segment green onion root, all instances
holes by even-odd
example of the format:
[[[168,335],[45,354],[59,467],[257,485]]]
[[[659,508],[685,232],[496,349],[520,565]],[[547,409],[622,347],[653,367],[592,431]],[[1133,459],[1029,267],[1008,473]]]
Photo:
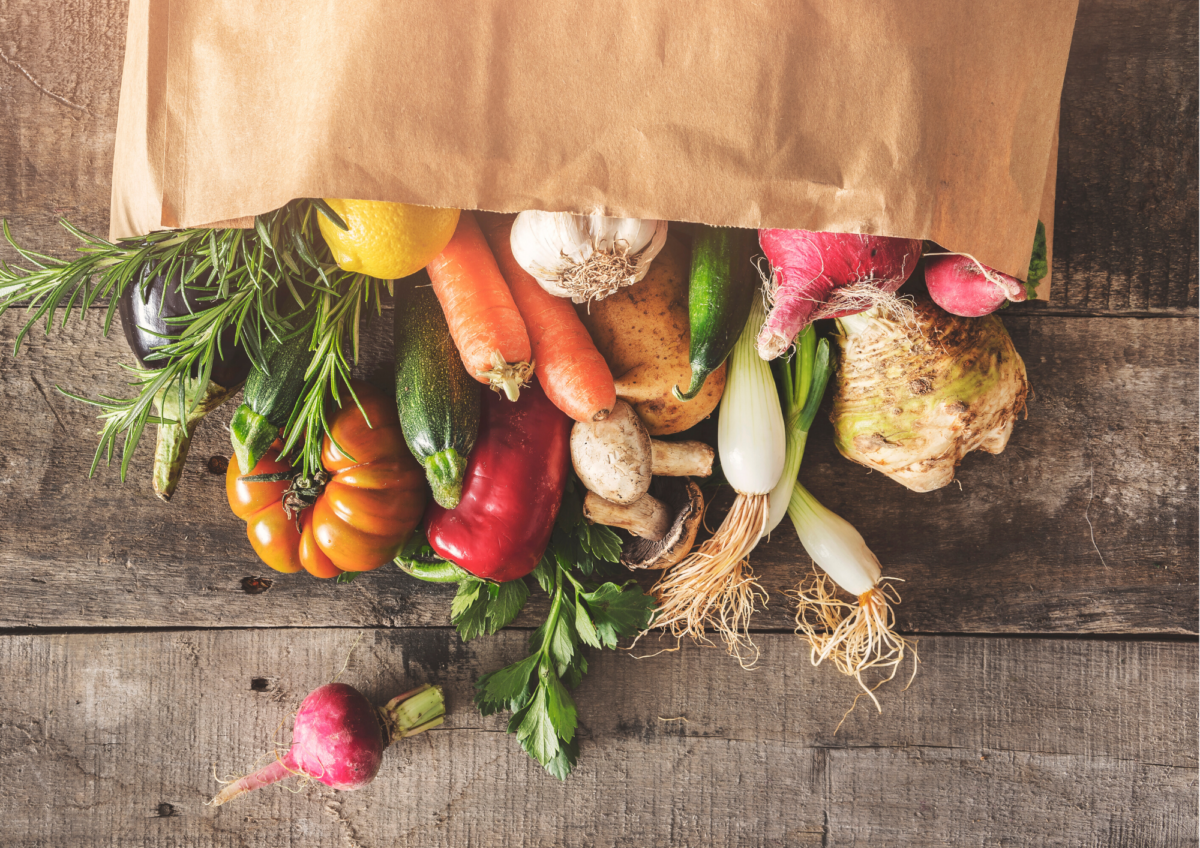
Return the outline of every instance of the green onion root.
[[[874,690],[894,678],[910,650],[914,658],[913,676],[919,661],[914,644],[895,632],[895,618],[893,608],[901,599],[896,588],[888,583],[895,578],[880,578],[874,587],[861,594],[855,603],[836,598],[834,583],[828,575],[814,567],[814,573],[791,594],[799,602],[796,617],[796,632],[807,640],[811,648],[811,662],[815,667],[828,659],[840,672],[854,678],[881,712]],[[862,674],[874,669],[888,674],[874,686],[867,686]]]
[[[668,630],[678,638],[689,636],[699,642],[711,643],[705,634],[708,626],[720,635],[729,653],[737,658],[743,667],[751,667],[757,660],[759,651],[749,636],[749,622],[759,598],[765,603],[767,597],[753,576],[747,557],[765,531],[770,513],[769,496],[739,494],[732,508],[714,535],[663,576],[652,590],[659,604],[655,626]]]

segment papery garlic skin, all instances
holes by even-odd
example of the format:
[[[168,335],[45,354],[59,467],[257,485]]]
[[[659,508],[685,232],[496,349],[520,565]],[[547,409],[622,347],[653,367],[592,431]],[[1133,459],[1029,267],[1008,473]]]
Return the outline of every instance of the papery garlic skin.
[[[665,243],[668,227],[668,221],[526,210],[518,215],[511,230],[511,245],[516,261],[550,293],[580,303],[603,299],[623,287],[640,281],[648,271],[651,262]]]

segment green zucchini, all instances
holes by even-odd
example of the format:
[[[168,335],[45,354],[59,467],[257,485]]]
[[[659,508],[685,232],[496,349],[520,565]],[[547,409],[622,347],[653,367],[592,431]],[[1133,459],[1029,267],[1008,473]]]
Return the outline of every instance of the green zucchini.
[[[739,228],[698,226],[694,235],[689,287],[690,360],[692,371],[691,384],[685,392],[675,385],[672,392],[677,400],[690,400],[699,394],[709,374],[720,366],[731,353],[748,317],[759,278],[751,260],[758,247],[757,230]]]
[[[300,397],[305,383],[305,373],[314,355],[310,349],[311,329],[307,326],[282,339],[268,338],[263,342],[262,353],[268,372],[253,368],[245,384],[242,403],[235,412],[230,424],[232,443],[239,467],[244,474],[249,474],[279,435],[279,430],[287,424]]]
[[[459,504],[468,455],[477,440],[480,412],[480,384],[467,372],[449,331],[446,319],[425,272],[420,272],[396,288],[394,327],[396,400],[402,429],[410,451],[425,468],[434,498],[443,508],[452,509]]]

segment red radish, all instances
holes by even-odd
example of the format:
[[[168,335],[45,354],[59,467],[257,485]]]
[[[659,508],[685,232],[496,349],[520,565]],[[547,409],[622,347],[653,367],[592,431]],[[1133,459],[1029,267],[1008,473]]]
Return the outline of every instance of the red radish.
[[[759,230],[760,243],[772,270],[770,293],[773,306],[758,336],[756,349],[762,358],[771,360],[786,352],[803,329],[815,320],[853,315],[893,298],[888,297],[905,282],[915,268],[923,247],[920,240],[868,235],[773,229]]]
[[[925,266],[925,278],[929,294],[933,301],[945,311],[961,317],[979,317],[992,313],[1007,301],[1021,302],[1027,300],[1027,291],[1024,283],[1013,277],[994,270],[965,255],[948,254],[928,257]]]
[[[395,740],[417,734],[443,723],[444,703],[441,689],[427,684],[394,698],[383,709],[377,709],[356,689],[346,684],[332,683],[317,688],[305,698],[296,715],[292,744],[288,752],[257,772],[226,785],[212,801],[212,806],[218,806],[245,792],[266,786],[292,775],[300,775],[340,790],[355,790],[371,782],[379,771],[384,750]]]

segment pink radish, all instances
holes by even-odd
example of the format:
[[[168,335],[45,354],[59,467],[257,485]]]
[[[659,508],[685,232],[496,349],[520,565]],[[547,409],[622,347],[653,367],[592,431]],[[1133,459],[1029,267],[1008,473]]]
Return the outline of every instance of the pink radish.
[[[292,744],[287,753],[253,774],[227,784],[211,803],[218,806],[245,792],[254,790],[294,775],[303,776],[340,790],[355,790],[371,782],[379,771],[384,750],[395,740],[420,733],[443,723],[444,703],[441,689],[427,684],[394,698],[383,709],[376,709],[356,688],[340,683],[331,683],[317,688],[304,699],[296,715]]]
[[[949,313],[963,317],[979,317],[992,313],[1007,301],[1021,302],[1027,299],[1026,286],[1020,280],[992,269],[967,256],[955,254],[928,256],[925,266],[925,279],[930,296],[936,304]]]
[[[771,296],[773,306],[758,336],[757,349],[762,358],[772,360],[787,351],[800,331],[814,320],[854,315],[884,301],[909,278],[917,263],[923,246],[920,240],[858,234],[845,234],[796,230],[765,229],[759,231],[760,244],[772,269]]]

